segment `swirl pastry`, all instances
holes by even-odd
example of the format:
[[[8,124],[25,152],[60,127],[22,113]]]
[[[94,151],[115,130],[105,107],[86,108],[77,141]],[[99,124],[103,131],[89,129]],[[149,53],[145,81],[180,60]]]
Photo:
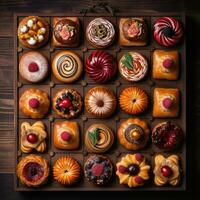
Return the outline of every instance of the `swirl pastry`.
[[[100,155],[92,155],[94,156],[90,156],[86,161],[84,165],[84,173],[87,180],[92,182],[94,184],[100,186],[105,185],[109,183],[112,177],[113,171],[113,165],[111,161],[108,157]]]
[[[103,153],[107,151],[112,145],[114,141],[114,135],[111,129],[105,125],[103,124],[93,124],[86,130],[85,137],[85,144],[87,148],[90,152],[99,153]]]
[[[53,59],[52,66],[53,73],[58,80],[65,83],[71,83],[75,81],[81,76],[83,69],[82,61],[81,60],[78,55],[71,51],[59,51],[61,52],[57,53]]]
[[[144,148],[149,140],[150,128],[149,130],[148,124],[144,121],[137,118],[129,118],[121,123],[118,130],[118,139],[121,145],[125,147],[126,149],[131,150],[136,150]]]
[[[95,19],[91,21],[88,25],[86,29],[86,38],[90,44],[96,48],[103,48],[107,47],[112,44],[113,40],[114,42],[115,34],[115,30],[113,25],[112,24],[112,23],[105,19],[101,18],[95,18]]]
[[[140,54],[136,52],[128,52],[124,54],[119,61],[119,71],[121,75],[124,79],[129,81],[134,82],[138,81],[144,78],[147,73],[148,69],[148,64],[146,58]]]
[[[162,186],[168,184],[168,183],[173,186],[177,186],[179,184],[180,180],[180,172],[179,161],[179,157],[176,155],[170,155],[169,157],[165,158],[163,155],[159,154],[155,156],[155,167],[153,173],[154,171],[155,178],[154,176],[154,181],[157,186]]]
[[[145,181],[146,181],[149,179],[149,175],[150,167],[147,163],[146,159],[142,154],[138,153],[134,154],[128,154],[121,158],[121,161],[120,161],[116,164],[117,168],[116,175],[118,176],[120,183],[120,184],[124,184],[131,188],[134,187],[138,187],[144,185]]]
[[[148,96],[146,92],[142,89],[138,87],[127,87],[129,88],[125,88],[121,93],[119,99],[120,108],[125,112],[132,115],[133,114],[138,114],[143,112],[147,109],[148,105]]]
[[[45,183],[46,183],[47,180],[50,172],[49,165],[48,161],[40,156],[34,155],[32,154],[22,158],[19,162],[17,166],[17,175],[21,182],[23,184],[30,187],[37,187]]]
[[[48,73],[49,69],[48,62],[46,58],[41,53],[34,51],[30,51],[22,55],[19,62],[19,72],[22,78],[32,83],[36,83],[41,81],[45,79]]]
[[[172,122],[168,121],[167,122],[163,122],[159,123],[153,128],[152,135],[152,142],[159,148],[163,150],[173,150],[179,146],[183,139],[183,133],[180,127],[176,124]]]
[[[148,38],[148,32],[147,25],[144,19],[142,18],[122,18],[120,19],[119,28],[119,41],[121,46],[144,46],[147,44]]]
[[[34,88],[30,88],[30,89],[25,90],[21,96],[19,102],[19,107],[24,114],[25,115],[34,119],[39,118],[43,118],[47,113],[49,111],[50,101],[47,93],[39,89]]]
[[[90,89],[87,93],[85,97],[85,105],[86,111],[90,114],[94,116],[103,118],[104,117],[109,117],[115,111],[117,102],[114,94],[113,91],[107,88],[99,86],[100,87],[95,87]]]
[[[59,183],[63,185],[69,186],[74,184],[79,180],[81,173],[81,168],[79,163],[73,158],[69,156],[63,156],[59,158],[58,158],[55,162],[53,166],[53,176],[55,180]]]
[[[38,48],[42,46],[48,41],[49,35],[49,26],[48,22],[44,19],[40,17],[36,16],[29,16],[22,19],[19,24],[18,31],[18,37],[21,44],[26,47],[29,48],[33,49]]]
[[[53,38],[52,43],[53,41],[53,46],[58,47],[66,46],[69,47],[74,47],[78,46],[80,39],[80,26],[79,19],[76,17],[54,17],[53,20]]]
[[[53,140],[54,146],[58,149],[62,149],[69,150],[76,149],[79,147],[80,139],[79,130],[79,126],[77,122],[69,121],[61,121],[59,122],[55,122],[53,126]]]
[[[80,95],[76,90],[67,88],[66,89],[62,89],[57,92],[53,100],[53,108],[56,113],[58,115],[68,119],[74,118],[79,115],[82,109],[82,99]]]
[[[108,54],[107,52],[101,51],[93,51],[90,55],[86,60],[86,71],[92,79],[96,82],[100,83],[104,83],[108,81],[113,78],[116,72],[117,68],[117,66],[115,60],[112,55]]]
[[[25,153],[29,153],[35,149],[36,151],[40,152],[44,152],[46,149],[46,144],[45,140],[47,136],[47,134],[45,130],[45,126],[43,122],[42,121],[38,121],[31,125],[27,122],[23,122],[21,125],[21,141],[20,143],[21,151]]]
[[[179,43],[183,35],[183,31],[181,23],[176,19],[171,17],[161,17],[156,20],[154,25],[153,28],[153,32],[154,38],[160,45],[168,47],[171,47]]]

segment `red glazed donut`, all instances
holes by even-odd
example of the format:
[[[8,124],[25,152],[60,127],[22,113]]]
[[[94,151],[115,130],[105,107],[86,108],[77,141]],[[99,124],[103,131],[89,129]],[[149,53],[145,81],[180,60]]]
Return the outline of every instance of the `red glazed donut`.
[[[111,79],[112,79],[116,72],[117,66],[115,61],[112,55],[108,54],[107,52],[101,51],[93,51],[90,55],[86,60],[86,71],[92,79],[96,82],[100,83],[104,83]]]
[[[163,18],[158,18],[155,23],[153,29],[153,34],[155,39],[160,45],[168,47],[171,47],[177,44],[181,39],[183,35],[183,30],[181,24],[177,19],[169,17],[161,17]]]

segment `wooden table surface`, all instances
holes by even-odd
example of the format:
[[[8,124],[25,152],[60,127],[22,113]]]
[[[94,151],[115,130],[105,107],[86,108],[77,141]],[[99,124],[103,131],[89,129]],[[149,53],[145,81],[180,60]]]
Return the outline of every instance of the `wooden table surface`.
[[[13,85],[14,69],[13,65],[14,60],[13,45],[13,12],[33,12],[43,12],[47,13],[56,12],[70,12],[76,13],[83,9],[96,3],[98,1],[88,1],[68,0],[63,1],[59,0],[55,1],[42,1],[4,0],[0,0],[0,199],[31,199],[35,197],[39,198],[44,198],[50,194],[36,193],[27,194],[14,192],[13,189],[14,157],[14,149],[15,133],[13,119],[14,121],[14,98]],[[187,59],[188,77],[187,81],[188,93],[187,97],[188,99],[188,129],[187,133],[188,157],[188,192],[184,194],[182,193],[168,193],[165,195],[154,193],[148,194],[148,198],[153,199],[160,197],[164,197],[161,199],[166,199],[183,195],[190,197],[190,195],[197,191],[200,187],[198,180],[200,177],[200,161],[199,157],[200,153],[200,132],[199,134],[200,126],[199,120],[200,114],[200,8],[195,0],[186,1],[168,0],[124,0],[119,1],[115,0],[108,0],[107,2],[114,7],[120,12],[132,11],[134,17],[134,11],[139,11],[144,13],[151,12],[186,12],[187,20],[186,36],[187,40]],[[120,193],[118,196],[122,198],[124,194],[128,197],[130,197],[135,193]],[[136,193],[136,197],[143,197],[145,194]],[[100,199],[104,196],[102,193],[95,198]],[[70,197],[76,197],[74,193],[70,193]],[[52,200],[56,195],[51,193]],[[83,196],[88,197],[88,193],[84,193]],[[107,196],[112,197],[110,192]]]

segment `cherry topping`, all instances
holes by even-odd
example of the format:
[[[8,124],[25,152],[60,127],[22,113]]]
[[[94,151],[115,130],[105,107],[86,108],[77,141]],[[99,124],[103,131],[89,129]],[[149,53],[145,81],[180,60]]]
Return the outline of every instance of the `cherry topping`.
[[[39,99],[33,98],[32,97],[29,101],[29,106],[33,108],[38,108],[40,104],[41,103],[37,100]]]
[[[142,177],[138,176],[136,176],[134,180],[135,180],[135,182],[139,184],[143,184],[144,180],[143,181]]]
[[[121,165],[118,167],[119,172],[123,174],[128,172],[128,169],[125,167]]]
[[[161,168],[161,172],[164,177],[168,177],[169,178],[172,174],[173,173],[170,167],[168,166],[164,166]]]
[[[162,103],[163,103],[163,106],[167,109],[171,108],[173,104],[173,100],[169,98],[165,98]]]
[[[131,164],[128,168],[130,175],[134,176],[138,174],[140,170],[138,165],[136,164]]]
[[[64,98],[66,99],[62,100],[60,104],[58,105],[63,108],[67,108],[71,107],[72,104],[69,98]]]
[[[162,62],[164,63],[162,63],[165,68],[171,68],[173,65],[173,60],[169,58],[166,59]]]
[[[65,131],[61,133],[61,139],[65,141],[70,141],[71,138],[71,134],[69,132]]]
[[[33,62],[31,62],[28,66],[29,73],[30,72],[37,72],[39,69],[39,67],[37,63]]]
[[[31,133],[27,135],[27,140],[28,142],[33,144],[37,142],[38,140],[38,138],[36,134],[32,133]]]
[[[92,166],[92,173],[96,176],[98,177],[99,176],[103,173],[104,169],[104,165],[99,163],[95,164]]]
[[[135,156],[136,160],[140,162],[143,160],[143,155],[139,153],[136,153]]]

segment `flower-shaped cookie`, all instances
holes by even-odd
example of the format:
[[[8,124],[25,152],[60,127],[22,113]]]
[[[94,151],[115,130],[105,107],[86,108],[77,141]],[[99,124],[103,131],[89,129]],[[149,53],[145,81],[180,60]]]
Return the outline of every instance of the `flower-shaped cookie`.
[[[25,153],[30,153],[34,149],[39,152],[44,152],[46,148],[46,144],[45,139],[47,136],[47,134],[45,130],[45,126],[43,122],[39,121],[37,121],[32,125],[27,122],[23,122],[21,125],[21,144],[20,142],[21,147],[21,151]]]
[[[176,155],[172,155],[166,158],[162,155],[158,154],[160,155],[155,156],[155,165],[154,172],[155,176],[154,181],[157,186],[162,186],[168,183],[173,186],[179,185],[178,184],[180,180],[180,172],[179,161],[179,157]]]
[[[141,186],[144,184],[145,180],[148,180],[149,178],[149,173],[150,167],[151,166],[147,165],[146,159],[139,153],[135,153],[137,154],[128,154],[123,157],[122,157],[121,161],[116,164],[117,166],[117,170],[116,174],[119,178],[120,184],[126,184],[130,187],[136,187]]]

